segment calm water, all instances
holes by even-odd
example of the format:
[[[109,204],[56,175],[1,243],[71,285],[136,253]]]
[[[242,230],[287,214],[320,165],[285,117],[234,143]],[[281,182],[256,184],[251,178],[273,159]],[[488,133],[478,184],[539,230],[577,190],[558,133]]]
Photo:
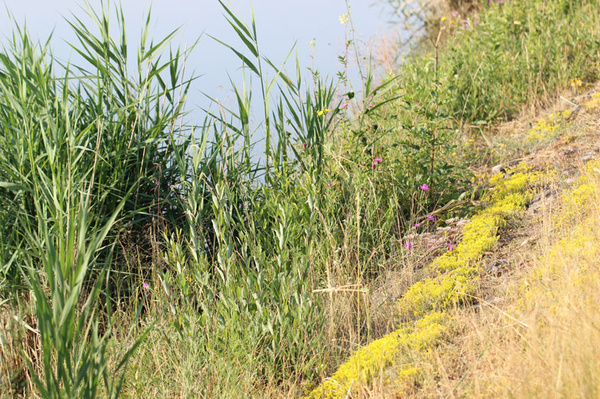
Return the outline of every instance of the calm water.
[[[193,87],[188,103],[188,108],[206,107],[208,102],[202,92],[227,103],[232,101],[228,75],[238,82],[240,76],[238,59],[207,35],[212,35],[226,42],[239,45],[239,41],[223,16],[223,11],[217,0],[157,0],[153,2],[140,0],[126,0],[121,3],[125,13],[130,47],[138,41],[146,12],[152,6],[153,38],[158,39],[178,27],[183,27],[175,42],[183,47],[190,45],[200,37],[198,45],[187,60],[186,69],[200,76]],[[337,58],[344,52],[345,26],[340,23],[339,16],[347,12],[345,0],[254,0],[252,5],[257,23],[261,52],[276,62],[282,62],[294,43],[303,67],[315,66],[323,75],[332,76],[341,68]],[[74,35],[64,19],[72,13],[85,20],[85,13],[80,9],[85,6],[83,0],[4,0],[5,6],[20,24],[25,20],[32,36],[45,40],[54,29],[53,46],[55,55],[64,60],[74,57],[67,42],[74,42]],[[349,0],[358,41],[363,42],[375,41],[386,31],[388,35],[391,28],[387,22],[389,15],[383,5],[372,0]],[[232,0],[227,3],[249,23],[250,17],[250,0]],[[11,32],[11,25],[7,12],[3,9],[0,13],[0,35],[4,44]],[[313,49],[309,42],[314,41],[314,61],[311,56]],[[100,1],[90,0],[91,5],[99,5]],[[355,70],[351,75],[355,80],[358,74]]]

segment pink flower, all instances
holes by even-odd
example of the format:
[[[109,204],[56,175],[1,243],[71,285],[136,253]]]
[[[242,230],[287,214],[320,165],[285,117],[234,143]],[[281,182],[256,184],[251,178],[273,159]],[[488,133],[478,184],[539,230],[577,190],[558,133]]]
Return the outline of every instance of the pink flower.
[[[366,162],[362,162],[362,165],[365,166],[366,166]]]
[[[335,183],[336,182],[331,182],[327,184],[326,183],[326,187],[330,187],[334,185]]]
[[[452,16],[456,16],[460,13],[457,11],[453,11],[452,14]]]
[[[427,215],[427,219],[431,221],[434,221],[435,219],[435,217],[431,215]]]
[[[408,241],[404,243],[404,248],[409,251],[413,249],[413,243],[410,241]]]
[[[148,282],[144,282],[142,287],[144,288],[142,289],[148,289],[150,285]]]
[[[368,104],[367,106],[369,109],[374,107],[374,105],[372,104]]]
[[[348,104],[346,103],[342,104],[341,104],[339,108],[342,109],[346,108]]]
[[[306,148],[307,144],[306,146],[306,143],[302,143],[303,148]]]
[[[415,223],[414,226],[415,228],[419,228],[420,226],[420,224],[419,223]]]
[[[448,249],[449,251],[453,251],[454,247],[452,243],[448,243]]]
[[[375,169],[377,165],[376,163],[373,163],[372,166],[373,169]]]
[[[424,191],[429,191],[430,189],[428,185],[426,184],[422,184],[419,188]]]
[[[383,161],[382,158],[375,158],[372,160],[376,163],[382,162]]]

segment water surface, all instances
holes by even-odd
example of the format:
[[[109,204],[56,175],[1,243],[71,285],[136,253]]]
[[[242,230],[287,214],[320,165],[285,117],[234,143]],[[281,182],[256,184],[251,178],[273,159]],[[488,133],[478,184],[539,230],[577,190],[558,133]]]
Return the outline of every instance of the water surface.
[[[126,17],[130,48],[135,49],[148,10],[152,7],[152,26],[153,38],[158,39],[178,27],[183,28],[175,43],[183,47],[190,46],[200,37],[197,46],[186,61],[186,69],[200,76],[193,87],[187,107],[207,106],[208,102],[202,92],[226,102],[232,100],[228,76],[233,76],[234,81],[239,81],[239,60],[229,51],[211,39],[209,34],[239,47],[240,42],[224,18],[222,8],[217,0],[163,0],[151,2],[142,0],[128,0],[121,3]],[[340,23],[339,16],[347,12],[347,3],[343,0],[314,0],[294,1],[256,0],[252,3],[246,0],[233,0],[225,2],[247,21],[250,21],[250,9],[254,10],[262,52],[278,64],[283,61],[294,43],[302,65],[306,68],[314,66],[322,75],[333,76],[342,69],[337,56],[343,55],[348,26]],[[61,61],[75,58],[67,42],[75,43],[74,35],[64,18],[74,14],[86,21],[84,0],[5,0],[5,6],[19,23],[25,21],[29,30],[34,37],[44,40],[53,32],[53,51]],[[356,38],[359,43],[371,41],[389,27],[386,22],[389,17],[381,4],[375,4],[370,0],[348,0],[356,32]],[[7,13],[4,9],[0,14],[0,35],[4,44],[11,33],[11,23]],[[100,8],[100,1],[89,1],[93,7]],[[350,75],[356,80],[357,72],[354,68]]]

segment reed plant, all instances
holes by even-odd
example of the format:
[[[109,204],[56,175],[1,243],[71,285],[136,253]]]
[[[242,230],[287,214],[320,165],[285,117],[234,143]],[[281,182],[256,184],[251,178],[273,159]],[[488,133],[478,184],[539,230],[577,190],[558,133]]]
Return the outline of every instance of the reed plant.
[[[33,41],[26,29],[16,26],[12,39],[0,57],[0,85],[3,95],[0,101],[2,134],[0,139],[0,199],[2,214],[2,292],[10,303],[16,304],[24,289],[33,290],[35,317],[29,328],[39,334],[42,352],[37,363],[29,362],[29,373],[43,397],[94,397],[98,395],[118,396],[124,368],[140,339],[124,352],[114,368],[107,369],[108,343],[112,338],[111,309],[119,305],[123,285],[122,255],[114,250],[122,232],[140,231],[150,225],[154,214],[167,218],[171,209],[163,204],[171,189],[169,134],[174,132],[182,109],[175,94],[186,90],[178,75],[180,55],[163,64],[158,56],[172,35],[157,43],[147,43],[147,26],[137,58],[138,79],[130,78],[123,12],[118,13],[121,30],[118,44],[110,33],[107,9],[97,13],[88,7],[89,16],[100,32],[92,35],[86,23],[74,17],[71,23],[81,47],[74,47],[87,65],[58,64],[50,49],[50,42],[40,43]],[[170,71],[169,82],[164,80],[164,69]]]

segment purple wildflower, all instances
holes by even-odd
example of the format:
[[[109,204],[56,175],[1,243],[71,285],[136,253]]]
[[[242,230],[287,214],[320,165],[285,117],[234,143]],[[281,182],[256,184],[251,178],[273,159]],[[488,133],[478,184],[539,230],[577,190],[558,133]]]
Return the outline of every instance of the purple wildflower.
[[[148,282],[144,282],[142,287],[144,288],[142,289],[146,289],[149,288],[150,284]]]
[[[452,243],[448,243],[448,249],[449,251],[453,251],[454,249],[454,245]]]
[[[435,219],[435,217],[431,215],[427,215],[427,219],[430,221],[434,221]]]
[[[424,191],[429,191],[430,189],[428,185],[426,184],[422,184],[419,188]]]
[[[375,158],[374,157],[373,162],[378,163],[383,161],[382,158]]]
[[[457,11],[453,11],[452,14],[452,16],[456,16],[460,13]]]
[[[413,249],[413,243],[410,241],[406,241],[404,244],[404,248],[409,251]]]
[[[419,223],[415,223],[414,226],[415,228],[419,228],[420,226],[420,224]]]

